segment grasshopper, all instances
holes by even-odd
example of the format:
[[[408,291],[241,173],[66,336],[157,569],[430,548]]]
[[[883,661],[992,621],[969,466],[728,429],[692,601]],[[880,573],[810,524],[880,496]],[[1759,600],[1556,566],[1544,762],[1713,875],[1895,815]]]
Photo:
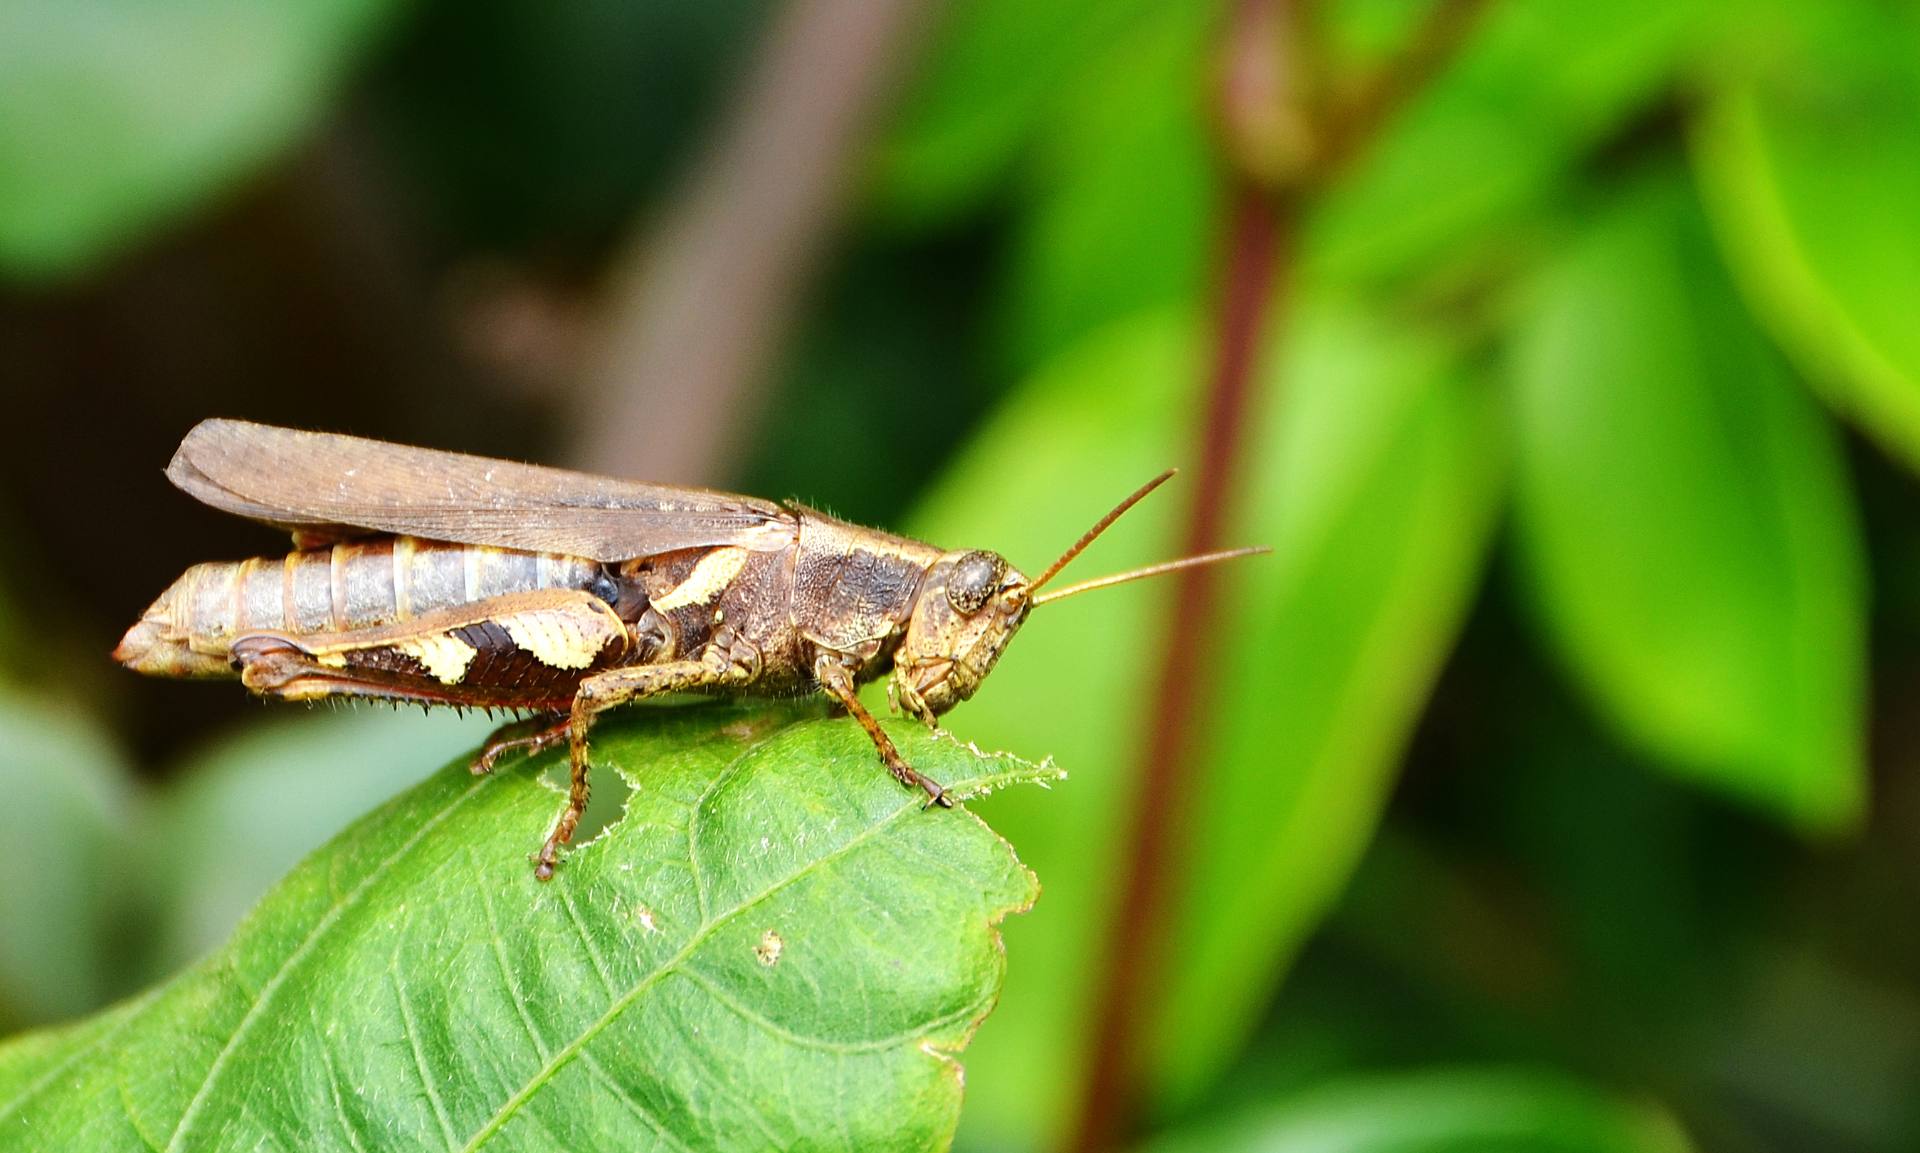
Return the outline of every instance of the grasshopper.
[[[890,671],[888,703],[928,723],[973,695],[1034,607],[1090,589],[1266,550],[1240,549],[1194,556],[1040,593],[1051,579],[1126,510],[1174,474],[1163,473],[1121,502],[1035,579],[988,550],[951,550],[849,523],[802,506],[694,488],[648,484],[346,436],[215,419],[191,429],[166,471],[173,484],[213,507],[292,531],[295,550],[283,556],[194,565],[157,598],[119,643],[114,659],[151,676],[237,679],[254,694],[291,701],[341,697],[516,710],[533,714],[492,734],[472,763],[475,773],[490,772],[504,755],[569,745],[571,778],[567,802],[534,860],[537,878],[549,880],[588,803],[588,730],[604,710],[659,694],[786,695],[823,691],[863,727],[891,775],[942,807],[952,803],[941,785],[914,770],[857,695],[857,686]]]

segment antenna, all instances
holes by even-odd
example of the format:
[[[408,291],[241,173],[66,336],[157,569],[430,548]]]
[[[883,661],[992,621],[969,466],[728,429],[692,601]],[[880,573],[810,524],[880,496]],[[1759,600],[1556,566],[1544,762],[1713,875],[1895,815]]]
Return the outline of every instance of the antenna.
[[[1154,490],[1177,474],[1177,469],[1168,469],[1137,489],[1098,521],[1028,586],[1029,594],[1037,591],[1054,577],[1123,514]]]
[[[1059,600],[1085,592],[1158,575],[1211,564],[1246,556],[1271,553],[1269,546],[1252,546],[1187,557],[1088,580],[1033,598],[1032,602],[1035,606]]]

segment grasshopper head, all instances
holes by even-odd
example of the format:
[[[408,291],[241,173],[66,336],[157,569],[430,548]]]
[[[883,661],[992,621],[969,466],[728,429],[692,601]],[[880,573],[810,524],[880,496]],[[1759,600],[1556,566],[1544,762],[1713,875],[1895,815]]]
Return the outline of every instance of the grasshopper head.
[[[1260,546],[1200,554],[1111,575],[1040,594],[1040,590],[1127,510],[1175,474],[1170,469],[1142,486],[1102,518],[1035,579],[1030,580],[995,553],[980,551],[950,552],[938,559],[923,580],[906,633],[894,654],[894,673],[888,689],[890,701],[932,725],[936,716],[972,696],[1034,607],[1096,589],[1271,550]]]
[[[995,553],[977,550],[948,552],[930,568],[921,585],[908,626],[894,657],[894,673],[889,692],[895,704],[928,721],[971,696],[996,663],[1012,636],[1025,620],[1031,606],[1028,580]]]

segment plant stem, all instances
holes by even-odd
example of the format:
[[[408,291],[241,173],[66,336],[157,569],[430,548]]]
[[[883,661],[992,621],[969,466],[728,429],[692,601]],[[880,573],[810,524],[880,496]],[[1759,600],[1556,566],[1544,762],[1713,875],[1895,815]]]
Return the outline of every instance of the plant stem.
[[[1165,924],[1181,849],[1179,841],[1192,774],[1182,769],[1200,760],[1202,704],[1212,693],[1214,671],[1198,639],[1214,635],[1219,568],[1211,566],[1184,571],[1178,579],[1165,661],[1160,668],[1144,740],[1146,750],[1126,844],[1125,873],[1103,955],[1111,960],[1094,1002],[1092,1063],[1071,1148],[1086,1153],[1113,1149],[1130,1138],[1139,1119],[1145,1070],[1141,1067],[1162,958],[1152,926]],[[1285,281],[1285,259],[1294,225],[1293,215],[1257,186],[1245,185],[1235,191],[1217,345],[1199,455],[1199,475],[1188,517],[1182,555],[1218,549],[1223,541],[1259,355],[1263,348],[1263,318],[1269,316]]]
[[[1215,631],[1219,569],[1205,568],[1182,572],[1175,590],[1167,644],[1142,742],[1145,752],[1127,836],[1123,878],[1102,955],[1110,959],[1093,1004],[1092,1062],[1069,1147],[1079,1153],[1101,1153],[1129,1140],[1138,1126],[1143,1102],[1144,1058],[1164,957],[1153,927],[1166,924],[1183,847],[1180,840],[1192,774],[1181,769],[1200,760],[1202,704],[1212,693],[1214,668],[1201,654]],[[1222,116],[1235,165],[1206,412],[1199,435],[1197,479],[1187,516],[1183,555],[1221,548],[1242,451],[1258,361],[1266,346],[1264,323],[1278,313],[1297,216],[1292,199],[1276,194],[1267,176],[1296,167],[1276,155],[1289,150],[1280,135],[1299,123],[1290,115],[1289,79],[1279,51],[1291,8],[1281,0],[1242,0],[1230,25],[1222,88]]]
[[[1317,178],[1322,184],[1340,172],[1380,135],[1381,130],[1455,59],[1489,7],[1492,0],[1435,0],[1401,51],[1348,98],[1326,116]]]
[[[776,15],[758,65],[750,69],[727,123],[660,224],[633,237],[613,271],[598,335],[584,375],[576,464],[606,473],[681,482],[717,483],[761,400],[769,369],[838,220],[872,122],[933,6],[926,0],[789,0]]]
[[[1240,0],[1228,25],[1219,97],[1223,157],[1231,171],[1232,184],[1206,413],[1198,444],[1199,476],[1187,518],[1183,551],[1194,554],[1222,548],[1244,449],[1260,356],[1273,352],[1286,324],[1303,205],[1371,143],[1393,115],[1429,83],[1464,44],[1489,0],[1437,0],[1401,55],[1335,108],[1314,109],[1302,78],[1319,74],[1318,62],[1302,59],[1319,41],[1302,23],[1311,19],[1307,0]],[[1203,656],[1216,633],[1219,568],[1186,570],[1175,589],[1167,643],[1146,725],[1119,886],[1100,956],[1109,959],[1089,1012],[1089,1071],[1067,1148],[1077,1153],[1102,1153],[1132,1142],[1144,1118],[1151,1071],[1148,1064],[1177,879],[1181,877],[1189,798],[1204,784],[1196,767],[1205,765],[1205,704],[1213,696],[1215,667]]]

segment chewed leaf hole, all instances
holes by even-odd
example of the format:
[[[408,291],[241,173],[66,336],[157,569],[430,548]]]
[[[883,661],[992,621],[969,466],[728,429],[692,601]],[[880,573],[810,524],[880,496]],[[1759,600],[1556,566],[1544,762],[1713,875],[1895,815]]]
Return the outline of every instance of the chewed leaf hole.
[[[588,844],[624,819],[633,790],[625,776],[610,765],[602,765],[591,769],[591,790],[588,807],[573,837],[572,845],[577,848]],[[541,775],[542,781],[563,796],[568,792],[570,769],[566,756],[561,755],[543,769]]]

